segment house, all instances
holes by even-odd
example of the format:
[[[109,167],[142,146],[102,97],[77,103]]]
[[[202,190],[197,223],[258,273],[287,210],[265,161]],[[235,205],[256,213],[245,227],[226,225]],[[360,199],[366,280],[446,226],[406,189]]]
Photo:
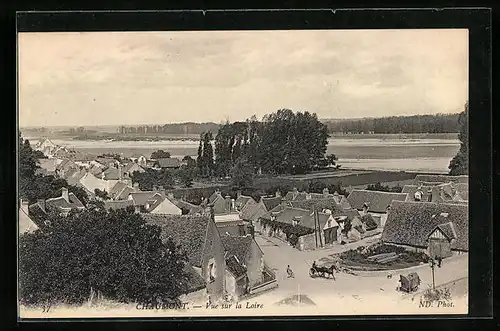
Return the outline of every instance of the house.
[[[445,239],[449,241],[451,251],[459,254],[468,251],[468,242],[469,238],[468,227],[468,206],[464,204],[436,203],[430,202],[414,202],[398,201],[393,201],[381,239],[385,243],[400,245],[430,254],[436,252],[438,246],[443,244],[434,242],[435,239]],[[443,250],[443,255],[448,255],[446,246]]]
[[[264,236],[272,236],[288,242],[297,249],[302,250],[309,250],[318,248],[326,245],[324,230],[337,227],[336,221],[331,213],[315,212],[305,209],[286,207],[278,212],[273,212],[269,213],[269,217],[265,216],[260,218],[262,230],[261,231]],[[329,240],[334,236],[329,234]]]
[[[212,206],[213,207],[213,211],[215,215],[220,214],[224,214],[229,212],[236,211],[235,202],[230,196],[223,197],[220,191],[218,189],[209,197],[208,201],[208,205]]]
[[[161,158],[157,160],[156,159],[155,166],[156,167],[163,169],[176,169],[180,168],[181,164],[180,160],[176,158]]]
[[[143,173],[145,171],[138,163],[130,162],[124,166],[122,170],[123,176],[125,177],[129,177],[135,172]]]
[[[105,180],[101,178],[98,178],[90,172],[87,172],[79,181],[80,185],[85,189],[87,193],[93,195],[95,191],[95,189],[99,189],[101,191],[105,191],[109,193],[110,191],[119,180]]]
[[[29,213],[29,205],[27,200],[22,200],[20,201],[19,212],[18,216],[19,214],[18,226],[19,234],[29,233],[33,232],[39,228],[35,222],[30,218]]]
[[[133,201],[128,199],[126,200],[112,200],[104,201],[104,205],[106,210],[114,210],[125,209],[129,207],[134,207]]]
[[[146,209],[151,213],[156,214],[182,215],[183,213],[182,209],[177,205],[176,201],[170,192],[166,197],[164,190],[160,187],[160,198],[155,200],[151,205],[146,205]]]
[[[41,168],[37,169],[37,174],[48,175],[55,175],[56,173],[56,169],[57,165],[63,160],[61,160],[54,158],[48,158],[46,159],[38,159],[38,162],[40,167]]]
[[[429,186],[419,185],[405,185],[402,192],[407,194],[406,201],[415,201],[434,202],[467,203],[468,199],[468,184],[451,182],[447,183]]]
[[[69,159],[65,159],[56,166],[55,172],[59,177],[64,178],[66,177],[66,174],[72,170],[80,170],[80,166],[79,166],[73,161]]]
[[[37,143],[34,148],[36,150],[40,151],[46,155],[47,156],[52,156],[53,153],[58,146],[49,139],[47,138],[41,138]]]
[[[133,163],[138,165],[141,167],[146,167],[147,165],[147,160],[146,156],[145,156],[141,154],[135,154],[131,156],[130,159],[132,162]]]
[[[113,158],[107,157],[98,157],[94,160],[97,162],[106,167],[111,167],[118,168],[118,165],[120,165],[120,162],[117,160]]]
[[[247,294],[254,293],[256,289],[267,283],[266,285],[276,284],[276,278],[273,272],[270,272],[270,268],[266,265],[263,252],[253,237],[249,235],[242,236],[221,235],[223,245],[225,249],[226,271],[226,292],[236,300]]]
[[[60,197],[53,198],[45,200],[40,199],[37,203],[29,207],[30,212],[32,207],[34,208],[38,206],[44,214],[51,210],[57,211],[61,214],[65,216],[71,211],[80,211],[85,209],[85,207],[81,201],[72,193],[69,192],[67,188],[62,188]]]
[[[139,192],[140,192],[138,183],[136,183],[132,186],[130,185],[132,181],[126,180],[123,180],[116,182],[116,184],[112,187],[108,193],[109,197],[114,200],[125,200],[129,198],[130,193]]]
[[[226,268],[225,257],[225,249],[214,221],[209,217],[204,216],[149,214],[141,215],[148,224],[156,225],[161,228],[161,237],[164,242],[170,239],[176,244],[181,246],[180,248],[187,256],[189,263],[203,279],[206,283],[206,293],[213,301],[221,298],[225,291],[225,272]]]
[[[380,217],[380,226],[384,227],[387,217],[387,213],[393,200],[405,201],[407,197],[407,193],[397,193],[354,189],[347,198],[353,209],[357,209],[363,215],[369,213],[376,217]]]
[[[446,258],[452,256],[452,251],[451,247],[454,241],[456,241],[458,237],[454,224],[451,221],[446,223],[442,223],[436,226],[431,232],[428,237],[428,252],[429,256],[436,258]]]
[[[181,199],[177,199],[176,198],[175,203],[177,207],[181,208],[183,214],[198,215],[202,215],[204,210],[205,209],[201,206],[192,204],[188,202]]]
[[[441,175],[422,175],[420,174],[415,177],[414,184],[417,185],[427,185],[431,183],[435,183],[436,185],[440,184],[453,182],[454,183],[464,183],[464,184],[468,183],[468,176],[466,175],[457,176]]]

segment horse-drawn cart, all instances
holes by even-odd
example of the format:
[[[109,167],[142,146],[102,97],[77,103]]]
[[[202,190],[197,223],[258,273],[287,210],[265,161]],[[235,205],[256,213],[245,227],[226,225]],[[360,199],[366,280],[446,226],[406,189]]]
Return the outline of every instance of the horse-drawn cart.
[[[333,274],[337,271],[334,265],[323,265],[319,266],[314,263],[310,269],[309,272],[310,277],[314,278],[316,277],[331,278],[335,281],[335,275]]]
[[[417,273],[414,272],[409,274],[406,277],[402,275],[400,275],[400,279],[399,281],[400,285],[398,288],[398,290],[408,293],[409,293],[413,292],[417,290],[421,282],[421,281]]]

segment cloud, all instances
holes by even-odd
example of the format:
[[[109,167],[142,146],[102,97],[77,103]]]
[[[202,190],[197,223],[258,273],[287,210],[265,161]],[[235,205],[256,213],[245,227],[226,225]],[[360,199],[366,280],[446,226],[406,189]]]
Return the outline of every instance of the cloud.
[[[462,30],[379,30],[311,31],[174,32],[80,33],[28,33],[19,35],[20,124],[25,125],[155,123],[175,121],[219,121],[229,116],[230,120],[240,120],[255,114],[261,116],[282,107],[317,112],[319,117],[352,117],[459,111],[467,97],[467,33]]]

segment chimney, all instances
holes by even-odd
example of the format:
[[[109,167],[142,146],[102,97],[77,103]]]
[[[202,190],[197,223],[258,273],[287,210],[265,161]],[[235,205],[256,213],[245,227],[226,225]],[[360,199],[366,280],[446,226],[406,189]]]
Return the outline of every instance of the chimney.
[[[43,199],[38,199],[37,202],[40,207],[44,212],[46,211],[46,207],[45,200]]]
[[[226,195],[225,198],[226,208],[225,208],[227,212],[231,211],[231,197],[228,195]]]
[[[118,165],[118,174],[119,180],[121,180],[123,176],[122,173],[122,167],[120,162]]]
[[[432,198],[433,192],[432,188],[429,188],[428,191],[428,202],[432,202]]]
[[[366,201],[363,205],[363,215],[366,215],[368,211],[368,204]]]
[[[295,186],[293,189],[293,193],[294,195],[298,194],[298,190]]]
[[[242,194],[242,191],[241,190],[237,190],[237,198],[240,198]]]
[[[309,193],[307,193],[306,196],[306,200],[311,200],[312,198],[311,194]]]
[[[233,199],[231,199],[231,211],[235,211],[236,210],[235,207],[235,200]]]
[[[133,187],[135,191],[138,191],[139,189],[139,183],[133,183]]]
[[[153,186],[153,191],[156,192],[158,191],[157,186]]]
[[[159,192],[163,199],[164,197],[165,199],[166,193],[166,192],[163,186],[159,186],[158,189]],[[169,196],[170,198],[170,194],[169,192]],[[173,198],[173,195],[172,196]]]
[[[174,198],[174,194],[171,192],[169,192],[168,195],[167,195],[170,200],[173,200]],[[162,197],[164,197],[165,190],[164,192],[163,190],[163,194]]]
[[[328,198],[329,194],[329,192],[328,188],[325,187],[323,190],[323,198]]]
[[[68,203],[70,202],[69,197],[69,193],[67,188],[65,187],[63,187],[62,190],[62,196]]]
[[[275,194],[276,197],[281,197],[281,193],[279,189],[278,189]]]

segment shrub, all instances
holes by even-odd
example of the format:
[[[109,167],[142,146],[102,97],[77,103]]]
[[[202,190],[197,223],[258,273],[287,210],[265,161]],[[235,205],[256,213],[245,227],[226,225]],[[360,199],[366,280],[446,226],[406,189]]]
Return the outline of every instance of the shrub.
[[[451,300],[451,294],[449,288],[445,287],[444,287],[440,289],[432,289],[430,286],[429,288],[425,290],[423,296],[426,301],[434,301],[447,300],[445,301]]]

